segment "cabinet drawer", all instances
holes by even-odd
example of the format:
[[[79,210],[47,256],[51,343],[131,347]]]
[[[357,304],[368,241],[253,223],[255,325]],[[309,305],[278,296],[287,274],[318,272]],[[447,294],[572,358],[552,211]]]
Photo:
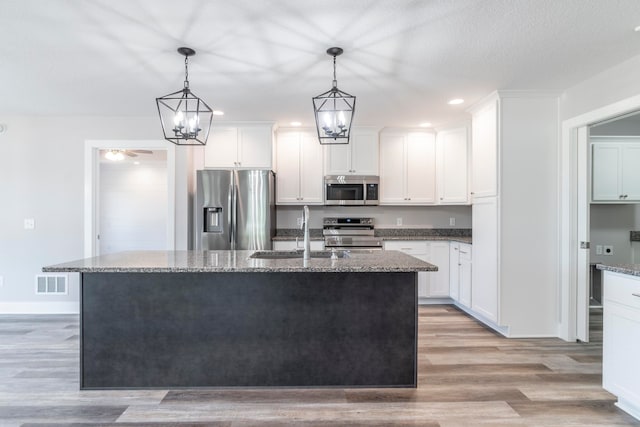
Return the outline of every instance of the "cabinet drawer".
[[[640,277],[636,277],[607,271],[605,271],[604,280],[604,299],[606,300],[615,302],[640,310]]]
[[[471,261],[472,253],[472,246],[473,245],[460,243],[459,246],[459,255],[460,259]]]
[[[428,252],[428,243],[423,241],[385,241],[384,244],[384,250],[395,250],[403,252],[412,255],[426,255]]]

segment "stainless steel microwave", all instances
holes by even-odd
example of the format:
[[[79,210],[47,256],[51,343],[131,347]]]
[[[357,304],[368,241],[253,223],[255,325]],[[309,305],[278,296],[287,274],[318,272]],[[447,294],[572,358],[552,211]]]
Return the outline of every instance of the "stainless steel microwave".
[[[379,205],[379,177],[367,175],[328,175],[324,177],[324,199],[325,205],[334,206]]]

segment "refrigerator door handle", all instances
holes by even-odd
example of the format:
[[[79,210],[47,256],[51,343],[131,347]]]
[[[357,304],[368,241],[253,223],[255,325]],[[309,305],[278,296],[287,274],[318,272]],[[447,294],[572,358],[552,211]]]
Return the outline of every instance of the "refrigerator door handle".
[[[232,250],[236,250],[238,242],[237,226],[238,220],[238,198],[239,188],[237,184],[234,184],[233,195],[233,237]]]
[[[234,188],[233,184],[229,184],[228,201],[228,210],[227,214],[229,235],[229,240],[232,251],[234,248],[234,240],[233,217],[235,213],[235,201]]]

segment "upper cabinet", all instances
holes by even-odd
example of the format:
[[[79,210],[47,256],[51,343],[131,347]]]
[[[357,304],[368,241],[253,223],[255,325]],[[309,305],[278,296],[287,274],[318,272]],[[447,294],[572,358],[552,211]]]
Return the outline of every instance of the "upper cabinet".
[[[354,128],[351,133],[350,143],[346,144],[324,145],[325,149],[325,175],[378,175],[379,171],[379,153],[378,134],[376,129],[358,128]]]
[[[496,196],[498,189],[497,185],[498,181],[497,164],[498,142],[498,99],[489,102],[480,109],[473,113],[472,128],[472,160],[471,193],[474,197],[485,197]]]
[[[592,142],[592,201],[609,203],[614,202],[619,203],[640,202],[640,167],[640,142],[626,141],[620,141],[620,138],[614,138],[606,142]]]
[[[221,126],[212,126],[208,141],[204,149],[204,168],[237,168],[272,169],[273,124],[269,123],[244,123],[239,125],[232,124]]]
[[[436,166],[437,172],[438,204],[469,204],[469,191],[468,136],[468,127],[461,127],[459,128],[449,129],[438,132],[436,140],[437,161]]]
[[[323,154],[322,145],[319,144],[317,134],[312,131],[299,131],[279,130],[276,139],[276,203],[282,205],[324,204],[323,189],[323,166],[322,158]]]
[[[380,174],[381,188],[380,205],[425,205],[436,204],[436,142],[435,134],[431,132],[384,131],[380,133]]]

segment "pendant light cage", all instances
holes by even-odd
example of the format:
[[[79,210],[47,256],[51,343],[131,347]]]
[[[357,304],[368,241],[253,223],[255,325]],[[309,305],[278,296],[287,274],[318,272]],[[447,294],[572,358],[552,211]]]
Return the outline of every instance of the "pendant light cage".
[[[327,49],[327,54],[333,56],[333,87],[329,90],[312,98],[319,142],[324,145],[335,144],[348,144],[350,139],[350,134],[352,121],[355,110],[356,97],[338,89],[336,77],[336,57],[344,51],[340,48],[335,47]]]
[[[181,47],[177,51],[185,57],[185,75],[184,88],[180,90],[155,99],[165,139],[177,145],[206,145],[213,118],[213,110],[200,98],[195,95],[189,88],[188,73],[188,58],[196,53],[193,49]]]

